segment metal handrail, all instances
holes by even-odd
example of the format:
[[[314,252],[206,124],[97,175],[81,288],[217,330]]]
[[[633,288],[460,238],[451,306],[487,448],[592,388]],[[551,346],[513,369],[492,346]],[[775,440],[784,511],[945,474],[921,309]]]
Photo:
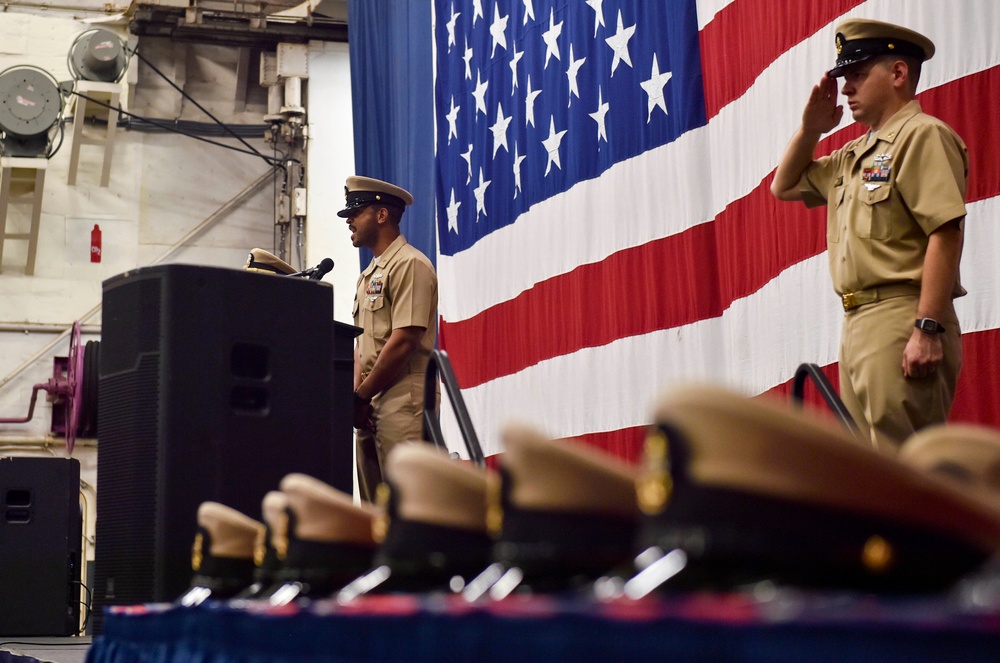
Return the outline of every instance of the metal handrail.
[[[481,467],[485,467],[485,459],[459,387],[446,352],[442,350],[434,350],[431,354],[425,377],[423,428],[424,438],[447,452],[447,446],[444,441],[437,410],[436,385],[439,371],[446,393],[452,405],[465,446],[473,463]]]
[[[813,363],[803,363],[798,367],[793,380],[791,397],[800,404],[804,401],[804,391],[806,379],[811,378],[822,398],[834,415],[841,423],[858,441],[863,442],[859,428],[831,383],[818,365]]]

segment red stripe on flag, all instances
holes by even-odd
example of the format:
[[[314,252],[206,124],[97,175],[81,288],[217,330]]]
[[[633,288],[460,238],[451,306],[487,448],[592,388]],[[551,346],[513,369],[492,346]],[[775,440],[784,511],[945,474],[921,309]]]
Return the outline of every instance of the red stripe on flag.
[[[614,431],[586,434],[570,438],[579,441],[598,450],[609,454],[634,465],[639,463],[642,456],[643,442],[649,426],[639,426]],[[487,467],[494,470],[499,470],[502,453],[488,455],[485,459]]]
[[[618,339],[676,327],[720,316],[733,300],[753,292],[790,265],[821,252],[825,246],[824,209],[809,210],[774,200],[764,183],[751,194],[729,206],[713,223],[700,224],[682,233],[619,252],[598,263],[589,264],[540,283],[512,300],[490,308],[473,317],[453,324],[443,320],[439,327],[442,346],[446,347],[462,388],[469,388],[551,358],[586,348],[603,346]],[[490,347],[499,347],[499,339],[504,339],[505,353],[489,352]],[[628,316],[621,314],[622,307],[627,307]]]
[[[1000,160],[997,156],[998,139],[995,125],[985,117],[984,110],[996,106],[997,92],[1000,87],[1000,65],[991,68],[928,91],[918,96],[923,111],[941,119],[957,131],[968,147],[970,160],[970,176],[967,199],[972,202],[996,196],[1000,188]]]
[[[950,422],[974,423],[996,427],[1000,419],[1000,383],[995,379],[996,373],[995,367],[1000,365],[1000,328],[963,334],[963,364],[957,387],[955,401],[949,418]],[[807,383],[803,398],[807,407],[825,416],[834,417],[811,381]],[[837,363],[821,367],[822,371],[833,386],[835,391],[839,392],[839,367]],[[765,393],[791,398],[793,379],[774,387]],[[631,449],[623,453],[632,453]]]
[[[679,234],[615,253],[601,262],[585,265],[540,283],[511,300],[492,307],[468,319],[456,322],[440,321],[441,347],[447,349],[460,385],[467,389],[543,361],[585,348],[602,346],[621,338],[677,327],[721,315],[735,300],[754,293],[788,267],[825,250],[825,208],[805,209],[802,205],[778,202],[769,193],[769,176],[748,195],[731,203],[712,223],[701,224]],[[989,108],[1000,80],[1000,66],[923,93],[921,103],[928,111],[933,108],[966,139],[974,166],[970,174],[969,202],[1000,194],[1000,166],[990,156],[1000,150],[1000,137],[965,108]],[[853,124],[822,141],[818,152],[825,153],[858,134],[860,128]]]
[[[601,433],[594,433],[578,436],[580,440],[586,444],[617,457],[633,465],[637,464],[641,461],[644,441],[649,426],[642,426]]]
[[[1000,330],[995,329],[963,335],[963,364],[957,388],[955,401],[950,418],[951,422],[967,422],[993,426],[995,428],[1000,426],[1000,383],[997,379],[996,367],[1000,365]]]
[[[822,2],[804,2],[800,0],[760,0],[756,1],[732,2],[719,12],[700,33],[700,42],[707,117],[711,119],[724,107],[744,94],[760,74],[782,54],[864,0],[826,0]],[[830,69],[835,63],[834,34],[829,34]]]
[[[517,371],[543,360],[585,348],[604,345],[616,339],[686,324],[721,314],[717,273],[712,267],[721,258],[715,255],[715,227],[704,223],[684,233],[619,252],[600,262],[581,266],[568,273],[539,283],[511,301],[494,306],[467,320],[455,323],[441,322],[439,330],[442,346],[447,348],[460,385],[465,389]],[[505,352],[491,351],[502,346]],[[627,306],[628,315],[619,314]]]

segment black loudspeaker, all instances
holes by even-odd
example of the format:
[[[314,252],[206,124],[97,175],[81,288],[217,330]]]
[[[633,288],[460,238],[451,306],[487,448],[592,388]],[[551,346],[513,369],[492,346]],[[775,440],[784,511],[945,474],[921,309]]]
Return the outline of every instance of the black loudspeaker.
[[[191,554],[198,506],[205,500],[217,501],[259,520],[262,499],[289,472],[304,472],[350,494],[353,484],[352,442],[353,326],[333,322],[333,286],[323,282],[232,269],[187,265],[162,265],[131,271],[104,281],[98,405],[99,423],[94,632],[101,633],[104,606],[174,600],[187,589],[191,576]]]
[[[70,636],[79,632],[81,596],[80,569],[82,534],[82,518],[80,504],[80,465],[76,459],[21,457],[2,457],[0,461],[0,636]]]

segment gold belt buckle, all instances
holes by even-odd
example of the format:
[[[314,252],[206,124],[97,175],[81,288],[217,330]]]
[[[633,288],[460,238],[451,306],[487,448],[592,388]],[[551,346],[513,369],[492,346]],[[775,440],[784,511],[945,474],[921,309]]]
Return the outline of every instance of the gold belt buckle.
[[[842,304],[845,311],[846,312],[858,307],[859,305],[856,298],[854,293],[847,293],[842,295]]]

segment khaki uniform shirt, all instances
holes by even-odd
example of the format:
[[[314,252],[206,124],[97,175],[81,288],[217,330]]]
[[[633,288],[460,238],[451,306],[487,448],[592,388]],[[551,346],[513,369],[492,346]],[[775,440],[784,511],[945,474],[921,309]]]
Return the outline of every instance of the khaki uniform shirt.
[[[966,216],[965,198],[968,169],[967,149],[960,137],[940,120],[922,113],[918,102],[912,101],[894,115],[869,144],[865,134],[832,154],[814,161],[800,178],[799,189],[807,206],[828,205],[827,237],[829,264],[835,290],[841,294],[894,284],[920,285],[929,235],[945,223]],[[952,295],[958,297],[966,293],[957,278]]]
[[[400,374],[400,379],[408,373],[424,373],[436,342],[436,323],[438,296],[437,281],[433,266],[427,257],[406,242],[405,238],[400,234],[379,257],[374,259],[358,278],[353,313],[355,325],[364,330],[358,339],[362,373],[366,375],[370,371],[393,329],[414,326],[426,328],[419,347],[412,355],[407,366]]]

